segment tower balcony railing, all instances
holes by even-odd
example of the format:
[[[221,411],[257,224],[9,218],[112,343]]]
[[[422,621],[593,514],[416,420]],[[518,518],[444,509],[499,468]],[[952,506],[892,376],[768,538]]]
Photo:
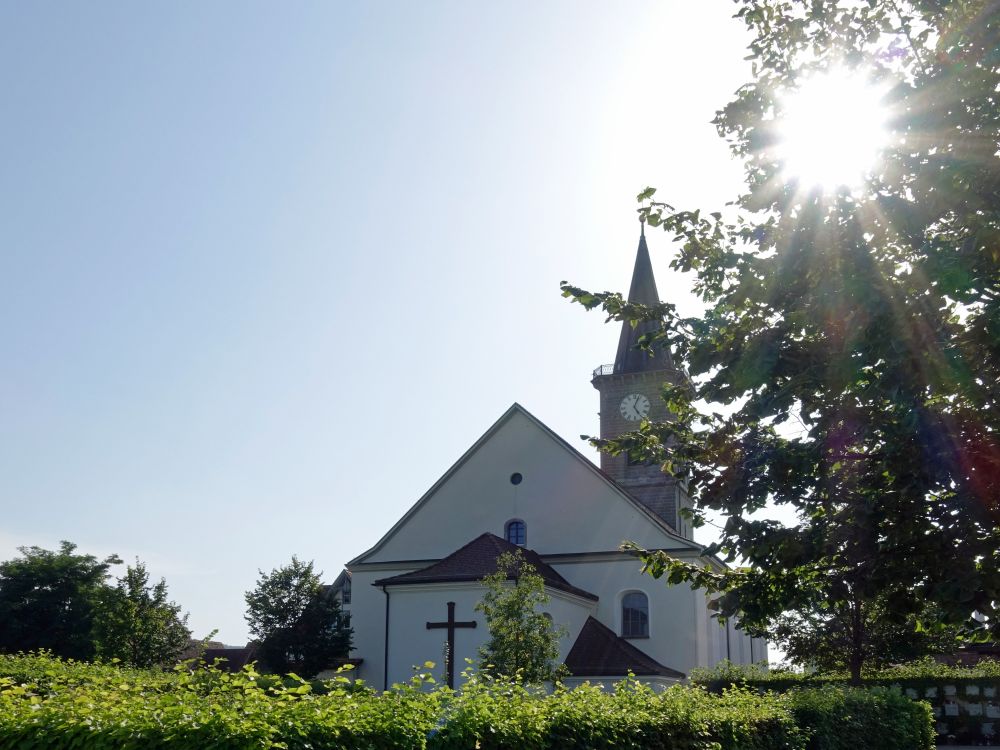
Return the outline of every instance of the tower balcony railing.
[[[614,374],[615,365],[613,364],[605,364],[601,365],[594,369],[592,377],[597,377]]]

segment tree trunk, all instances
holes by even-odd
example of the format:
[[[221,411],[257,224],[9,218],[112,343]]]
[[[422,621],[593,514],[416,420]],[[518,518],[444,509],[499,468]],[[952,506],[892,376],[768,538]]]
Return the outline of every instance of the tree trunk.
[[[852,602],[851,623],[851,643],[849,657],[850,685],[858,686],[862,684],[861,675],[864,659],[864,625],[861,602],[856,599]]]

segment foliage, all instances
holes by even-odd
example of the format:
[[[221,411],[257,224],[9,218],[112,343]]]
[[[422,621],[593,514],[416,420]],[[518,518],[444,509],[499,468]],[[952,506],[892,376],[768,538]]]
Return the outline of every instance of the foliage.
[[[56,552],[35,547],[19,547],[20,557],[0,563],[0,652],[10,652],[47,649],[58,655],[73,658],[91,658],[94,653],[93,631],[95,613],[106,584],[110,566],[122,562],[115,555],[99,560],[93,556],[75,553],[76,546],[64,540]]]
[[[94,665],[68,665],[74,682],[65,682],[57,662],[46,684],[16,682],[0,677],[0,749],[37,747],[54,748],[214,748],[240,750],[248,747],[302,749],[313,747],[360,748],[420,748],[435,719],[437,701],[410,688],[378,697],[373,691],[354,689],[344,677],[331,682],[326,696],[313,695],[308,684],[300,680],[291,688],[261,689],[257,684],[258,675],[249,668],[235,675],[210,669],[169,673],[156,671],[116,670]],[[5,657],[0,657],[0,676],[6,671]],[[45,673],[50,671],[43,658],[38,665]]]
[[[872,739],[877,736],[880,748],[929,748],[934,746],[934,735],[930,707],[926,704],[912,701],[896,690],[877,688],[867,690],[826,687],[818,689],[790,691],[785,697],[798,724],[810,730],[809,750],[855,750],[860,747],[871,747]]]
[[[62,661],[45,655],[0,656],[0,749],[37,747],[84,750],[139,748],[278,748],[383,748],[559,750],[573,748],[682,750],[839,750],[838,737],[850,736],[853,750],[878,750],[889,747],[929,750],[927,705],[909,702],[888,691],[807,691],[785,696],[732,690],[716,696],[701,689],[676,686],[660,693],[629,679],[610,693],[589,685],[570,690],[559,688],[554,694],[486,675],[471,675],[461,694],[442,687],[427,691],[426,674],[382,694],[340,678],[326,682],[321,696],[306,682],[292,678],[287,686],[260,687],[261,676],[249,668],[234,674],[212,670],[140,670]]]
[[[850,674],[845,670],[834,672],[809,672],[770,668],[759,665],[739,665],[724,661],[709,669],[698,668],[691,671],[690,677],[691,683],[715,692],[734,687],[780,691],[797,688],[846,685],[850,680]],[[878,669],[866,669],[863,673],[863,684],[869,687],[878,686],[923,689],[937,686],[942,697],[944,685],[976,685],[1000,687],[1000,662],[986,659],[971,667],[944,664],[929,658]]]
[[[97,682],[113,682],[125,680],[139,680],[151,687],[155,685],[166,685],[172,681],[174,675],[169,672],[136,669],[117,663],[87,662],[61,658],[47,651],[0,655],[0,679],[6,679],[12,684],[26,686],[41,694],[61,690],[70,689]]]
[[[137,667],[172,666],[189,643],[191,633],[187,626],[187,615],[180,616],[180,606],[168,600],[165,579],[151,586],[145,565],[137,560],[135,566],[128,566],[124,576],[118,579],[116,587],[107,589],[101,597],[95,624],[95,640],[97,656],[103,659],[117,659],[126,664]]]
[[[805,732],[795,725],[791,714],[778,698],[763,697],[744,691],[732,691],[722,696],[713,696],[701,690],[676,686],[660,693],[629,678],[616,686],[612,695],[588,683],[570,690],[559,686],[553,695],[514,683],[473,675],[445,705],[446,721],[434,735],[428,747],[444,750],[479,747],[485,750],[508,748],[546,749],[579,748],[646,748],[662,750],[707,750],[717,748],[748,750],[793,750],[805,747]]]
[[[844,687],[851,677],[845,672],[824,675],[780,670],[768,671],[758,665],[739,665],[723,662],[710,669],[692,670],[692,683],[723,695],[734,689],[785,692],[786,705],[790,708],[798,725],[809,732],[809,750],[852,750],[859,747],[931,747],[934,743],[930,708],[926,703],[916,702],[902,694],[901,686],[943,686],[943,681],[955,682],[956,675],[965,680],[997,677],[996,665],[979,670],[947,667],[927,659],[901,668],[865,672],[865,689]]]
[[[874,606],[918,629],[925,603],[935,603],[939,620],[982,636],[1000,634],[994,603],[1000,601],[1000,197],[1000,54],[1000,12],[987,0],[869,0],[865,2],[795,3],[784,0],[738,0],[738,14],[754,36],[749,49],[754,77],[718,115],[715,125],[746,165],[746,190],[726,211],[704,214],[652,202],[652,188],[639,195],[648,224],[664,228],[679,244],[672,268],[695,274],[694,287],[708,305],[703,316],[682,320],[670,304],[647,310],[610,293],[596,294],[564,284],[564,294],[619,321],[662,320],[663,330],[644,338],[645,347],[670,346],[691,382],[663,388],[675,420],[662,424],[643,423],[637,431],[614,441],[593,441],[604,449],[662,461],[665,471],[692,479],[695,526],[721,514],[721,538],[705,552],[748,567],[721,573],[637,549],[650,573],[720,593],[715,603],[723,617],[739,613],[742,627],[764,635],[783,612],[812,613],[848,636],[845,660],[857,682],[870,651],[869,614]],[[798,184],[784,174],[777,142],[785,99],[810,73],[846,66],[888,86],[893,142],[864,190],[825,192]],[[793,510],[796,522],[785,526],[762,513],[770,503]]]
[[[481,649],[479,655],[485,670],[491,674],[515,677],[529,683],[542,683],[561,677],[565,665],[554,666],[559,656],[559,639],[565,636],[566,630],[561,626],[554,626],[550,618],[538,609],[549,602],[542,578],[520,552],[515,553],[505,552],[497,558],[497,571],[482,580],[487,590],[475,609],[484,613],[490,637]]]
[[[260,639],[259,653],[265,666],[273,672],[294,672],[310,676],[329,668],[339,659],[349,655],[353,633],[348,616],[321,583],[321,574],[314,571],[312,561],[305,563],[293,556],[290,564],[273,570],[268,574],[261,572],[255,589],[246,593],[247,611],[245,618],[253,635]]]
[[[903,617],[893,613],[884,603],[884,597],[870,602],[864,602],[861,607],[865,639],[862,647],[866,668],[874,669],[911,661],[926,655],[953,653],[962,646],[958,626],[933,625],[938,616],[934,607]],[[849,669],[848,658],[851,647],[851,625],[844,622],[829,611],[788,612],[775,620],[770,629],[770,638],[784,653],[787,661],[800,666],[826,672],[843,671]]]

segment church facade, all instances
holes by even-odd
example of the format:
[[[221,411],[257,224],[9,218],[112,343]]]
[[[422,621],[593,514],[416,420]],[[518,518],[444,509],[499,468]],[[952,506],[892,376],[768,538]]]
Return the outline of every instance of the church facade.
[[[560,657],[573,676],[567,681],[613,682],[631,672],[646,682],[663,685],[683,680],[693,667],[709,667],[724,659],[743,664],[767,659],[766,642],[746,636],[733,621],[723,626],[711,617],[706,595],[685,585],[669,586],[642,573],[637,559],[618,550],[627,539],[649,549],[663,549],[678,558],[721,569],[722,562],[704,555],[680,509],[690,505],[685,485],[663,474],[658,467],[602,454],[599,468],[520,405],[513,404],[372,548],[350,561],[333,587],[352,619],[355,634],[352,658],[360,660],[357,676],[376,688],[408,680],[416,667],[432,660],[443,677],[449,664],[456,675],[489,638],[482,614],[474,609],[485,591],[479,580],[496,569],[496,559],[503,551],[520,549],[543,577],[550,600],[545,612],[568,633],[560,644]],[[595,369],[592,382],[600,394],[601,437],[612,437],[635,427],[639,420],[669,417],[658,390],[665,380],[681,377],[665,352],[650,357],[635,346],[648,327],[623,325],[614,364]],[[641,236],[629,296],[630,301],[655,305],[658,297],[645,238]]]

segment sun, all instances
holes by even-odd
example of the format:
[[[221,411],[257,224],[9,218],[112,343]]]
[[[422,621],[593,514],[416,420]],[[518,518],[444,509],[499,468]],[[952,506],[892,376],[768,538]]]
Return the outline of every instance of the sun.
[[[800,185],[830,190],[859,187],[878,163],[880,154],[888,143],[887,110],[884,100],[886,88],[872,84],[861,72],[842,69],[836,69],[804,79],[799,86],[780,99],[777,120],[779,140],[776,146],[776,155],[783,166],[783,178],[797,181]]]

